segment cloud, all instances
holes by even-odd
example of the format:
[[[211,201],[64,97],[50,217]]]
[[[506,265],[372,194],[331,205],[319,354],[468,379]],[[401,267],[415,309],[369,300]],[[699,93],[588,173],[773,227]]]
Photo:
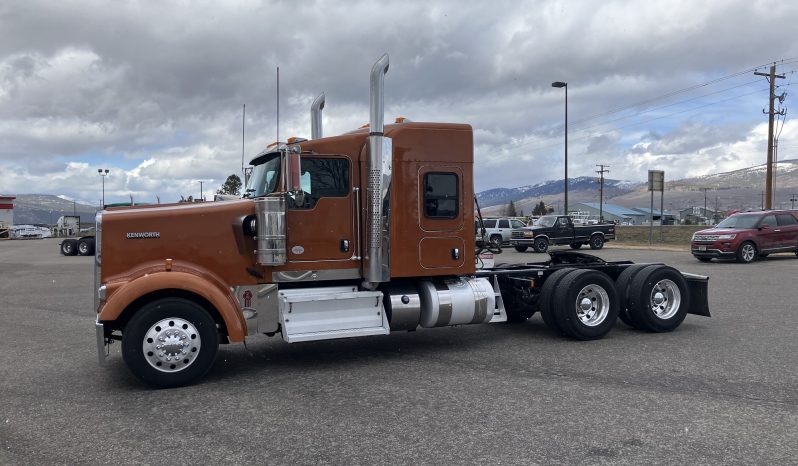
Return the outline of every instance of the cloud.
[[[245,160],[276,139],[276,66],[280,66],[280,137],[310,135],[309,104],[322,90],[328,96],[323,121],[326,136],[348,131],[368,121],[368,71],[382,52],[390,53],[391,68],[386,78],[386,122],[400,115],[416,121],[464,122],[474,126],[476,189],[519,186],[563,177],[564,89],[551,89],[551,81],[568,81],[569,176],[592,175],[596,163],[610,164],[613,177],[640,180],[650,165],[667,164],[673,174],[703,171],[707,165],[738,166],[761,158],[763,83],[747,85],[751,74],[656,101],[651,99],[773,60],[798,56],[798,43],[782,39],[798,18],[798,4],[734,0],[701,4],[684,1],[568,1],[464,3],[455,1],[386,3],[318,1],[298,4],[276,1],[192,2],[120,2],[110,6],[98,0],[67,3],[13,0],[0,6],[0,124],[0,189],[13,193],[51,191],[78,198],[97,199],[98,167],[110,168],[105,195],[122,200],[130,193],[174,199],[198,189],[198,179],[219,184],[241,165],[241,109],[247,103]],[[794,138],[795,126],[784,126],[783,141]],[[758,34],[740,34],[739,30],[756,30]],[[780,71],[795,69],[789,62]]]

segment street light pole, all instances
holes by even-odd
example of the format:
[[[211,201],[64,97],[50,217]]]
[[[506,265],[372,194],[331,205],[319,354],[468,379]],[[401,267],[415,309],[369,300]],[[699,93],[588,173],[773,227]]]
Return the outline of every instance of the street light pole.
[[[564,170],[565,174],[564,185],[564,215],[568,215],[568,113],[567,90],[567,82],[552,82],[552,87],[565,89],[565,119],[564,134],[565,138],[564,163],[565,168]]]
[[[101,209],[105,209],[104,192],[104,180],[107,175],[108,175],[109,171],[109,169],[98,169],[98,173],[102,178],[102,204]]]

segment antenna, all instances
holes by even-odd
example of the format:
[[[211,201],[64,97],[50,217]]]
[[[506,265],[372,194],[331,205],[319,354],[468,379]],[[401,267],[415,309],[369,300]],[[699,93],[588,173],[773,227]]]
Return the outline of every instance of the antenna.
[[[279,148],[279,66],[277,66],[277,79],[276,94],[277,92],[276,101],[276,127],[278,148]]]
[[[242,175],[246,176],[245,175],[244,166],[244,155],[245,147],[244,149],[245,133],[245,122],[246,106],[244,103],[243,107],[242,120],[242,148],[241,165]]]

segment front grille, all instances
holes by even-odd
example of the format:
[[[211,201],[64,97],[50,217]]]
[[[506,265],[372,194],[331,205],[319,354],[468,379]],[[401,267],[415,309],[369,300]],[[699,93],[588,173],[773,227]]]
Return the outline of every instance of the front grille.
[[[524,237],[524,232],[522,231],[513,231],[511,234],[511,238],[514,239],[523,239]]]
[[[719,235],[696,235],[694,239],[695,241],[700,242],[713,242],[718,240],[719,239]]]

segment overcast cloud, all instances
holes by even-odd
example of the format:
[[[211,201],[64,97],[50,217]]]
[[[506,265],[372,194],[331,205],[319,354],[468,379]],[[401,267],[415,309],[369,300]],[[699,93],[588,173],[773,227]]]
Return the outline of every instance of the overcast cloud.
[[[767,135],[767,81],[753,75],[752,67],[778,62],[779,93],[788,92],[782,107],[794,108],[793,77],[798,64],[798,44],[791,35],[798,20],[798,3],[779,1],[558,1],[424,2],[96,1],[66,2],[13,0],[0,3],[0,193],[53,193],[98,204],[101,181],[96,169],[107,167],[106,202],[124,201],[131,195],[145,202],[170,201],[198,193],[201,179],[207,195],[233,173],[241,174],[241,106],[246,103],[246,160],[275,139],[276,67],[281,66],[280,136],[310,136],[309,105],[315,96],[325,91],[324,134],[346,132],[368,121],[368,71],[382,53],[390,54],[390,70],[386,78],[386,122],[400,115],[416,121],[469,122],[475,130],[476,190],[520,186],[563,177],[564,91],[550,86],[552,81],[568,81],[570,176],[592,175],[598,162],[610,165],[609,178],[642,181],[648,169],[664,169],[668,180],[764,164]],[[789,113],[780,138],[780,159],[797,158],[798,130]],[[669,93],[742,72],[747,72],[662,99]]]

